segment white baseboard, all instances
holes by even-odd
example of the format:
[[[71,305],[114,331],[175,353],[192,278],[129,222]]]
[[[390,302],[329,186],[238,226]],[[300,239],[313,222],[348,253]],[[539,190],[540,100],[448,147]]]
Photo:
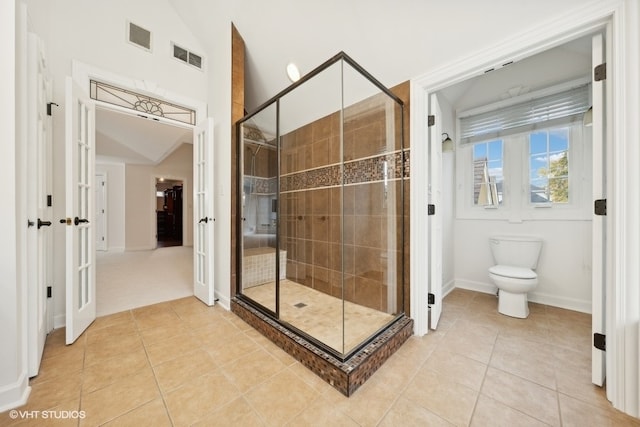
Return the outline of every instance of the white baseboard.
[[[542,293],[533,291],[528,294],[528,301],[532,302],[575,311],[591,314],[592,310],[591,309],[592,305],[591,301],[580,300],[576,299]],[[465,280],[455,280],[455,288],[470,290],[483,293],[495,295],[497,292],[497,288],[494,284]]]
[[[125,251],[125,247],[121,246],[123,247],[117,246],[113,246],[108,248],[107,252],[123,252]]]
[[[10,384],[0,387],[0,413],[23,405],[28,402],[27,401],[31,391],[31,387],[29,385],[29,379],[25,369],[25,371],[18,379],[18,380]]]
[[[66,314],[62,314],[58,315],[55,315],[54,318],[54,329],[56,329],[61,328],[66,326]]]
[[[216,291],[214,293],[215,297],[219,300],[215,303],[223,307],[225,310],[230,311],[230,300],[227,296],[221,295]]]
[[[592,302],[590,301],[580,300],[572,298],[563,297],[542,293],[532,292],[528,294],[528,300],[532,302],[580,312],[590,314],[592,313]]]
[[[446,297],[449,293],[455,289],[455,280],[451,280],[442,286],[442,298]]]
[[[138,246],[136,247],[128,247],[124,248],[124,250],[129,251],[144,251],[153,250],[157,248],[157,246]]]
[[[457,288],[469,290],[489,294],[496,295],[497,291],[497,287],[490,283],[478,282],[474,281],[455,279],[455,288]]]

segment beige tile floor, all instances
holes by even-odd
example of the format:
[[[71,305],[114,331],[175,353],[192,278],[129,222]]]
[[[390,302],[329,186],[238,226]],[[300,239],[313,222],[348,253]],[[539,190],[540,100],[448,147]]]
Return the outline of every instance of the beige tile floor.
[[[0,425],[215,426],[452,426],[640,426],[640,420],[630,418],[611,408],[600,389],[590,384],[589,315],[533,304],[528,320],[512,319],[496,314],[496,297],[456,289],[445,299],[443,315],[438,330],[422,338],[412,337],[350,399],[343,396],[233,315],[217,306],[209,309],[191,297],[101,317],[71,346],[63,345],[64,330],[56,330],[48,337],[40,375],[32,381],[32,391],[28,404],[20,410],[83,410],[86,418],[46,422],[41,419],[11,420],[8,412],[0,414]]]
[[[287,279],[280,281],[280,315],[282,320],[315,338],[341,353],[348,353],[394,319],[393,315],[389,314],[331,296]],[[242,292],[257,302],[275,311],[275,282],[246,288]],[[301,302],[305,307],[297,307]]]

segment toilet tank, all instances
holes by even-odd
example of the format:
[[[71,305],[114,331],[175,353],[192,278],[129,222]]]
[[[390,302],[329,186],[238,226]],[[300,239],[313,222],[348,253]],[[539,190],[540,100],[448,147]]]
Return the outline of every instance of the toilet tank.
[[[537,267],[538,260],[542,245],[542,241],[540,238],[528,236],[495,236],[490,238],[490,246],[494,261],[498,265],[506,265],[534,269]]]

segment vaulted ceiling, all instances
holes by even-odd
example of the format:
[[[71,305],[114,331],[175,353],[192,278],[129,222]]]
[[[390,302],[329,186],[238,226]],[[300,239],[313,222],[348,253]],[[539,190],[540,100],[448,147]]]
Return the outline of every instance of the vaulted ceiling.
[[[245,105],[249,112],[291,84],[286,75],[286,64],[295,62],[303,75],[340,51],[344,51],[382,83],[389,87],[416,77],[441,65],[475,54],[490,45],[505,41],[505,34],[516,34],[527,29],[523,23],[545,20],[549,9],[558,9],[557,0],[540,0],[533,2],[506,0],[405,0],[397,2],[378,0],[328,0],[321,2],[282,0],[168,0],[177,14],[211,52],[221,31],[230,31],[230,27],[220,28],[212,17],[223,14],[232,21],[244,39],[246,48],[245,79]],[[496,101],[516,92],[533,90],[587,73],[590,65],[590,39],[584,38],[575,42],[520,61],[489,75],[481,75],[441,92],[454,109],[468,108]],[[100,110],[97,122],[97,153],[102,160],[120,158],[131,163],[156,164],[183,142],[190,142],[191,136],[186,130],[135,117]],[[569,9],[581,4],[584,0],[562,0],[562,7]],[[463,20],[464,27],[457,26]]]
[[[183,143],[189,143],[193,140],[191,130],[180,127],[169,125],[133,115],[124,114],[105,109],[96,109],[96,155],[98,161],[114,161],[137,164],[157,164]]]
[[[297,0],[168,0],[183,20],[203,43],[214,50],[214,42],[226,28],[218,28],[214,17],[227,14],[244,39],[246,48],[245,99],[247,110],[251,111],[289,85],[285,70],[288,62],[295,62],[303,75],[341,51],[345,52],[388,88],[458,59],[472,55],[523,31],[535,29],[535,24],[552,18],[553,11],[569,10],[584,5],[584,0],[538,0],[534,2],[507,0],[348,0],[301,1]]]

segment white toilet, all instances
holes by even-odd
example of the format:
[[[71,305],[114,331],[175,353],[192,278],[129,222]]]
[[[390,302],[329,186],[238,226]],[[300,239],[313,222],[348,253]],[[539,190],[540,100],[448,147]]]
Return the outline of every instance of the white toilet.
[[[498,296],[499,300],[498,311],[505,315],[518,318],[527,318],[529,314],[527,293],[535,288],[538,282],[537,275],[535,271],[542,246],[542,242],[540,238],[524,236],[496,236],[490,238],[490,245],[495,265],[489,268],[489,276],[499,290]]]

